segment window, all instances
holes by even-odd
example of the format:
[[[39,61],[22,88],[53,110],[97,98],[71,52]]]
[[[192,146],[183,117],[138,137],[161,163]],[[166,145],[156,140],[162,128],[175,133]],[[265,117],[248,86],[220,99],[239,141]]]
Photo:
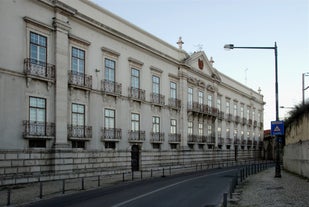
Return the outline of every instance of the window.
[[[115,110],[109,109],[105,109],[104,114],[104,127],[108,129],[114,129],[115,127]]]
[[[191,106],[192,106],[193,100],[193,89],[192,88],[188,88],[188,105]]]
[[[188,135],[192,135],[193,133],[193,123],[194,122],[190,121],[188,123]]]
[[[29,148],[46,148],[46,140],[36,139],[30,139],[29,142]]]
[[[218,136],[219,138],[222,137],[222,128],[219,126],[217,129]]]
[[[243,118],[244,118],[244,107],[245,106],[241,105],[240,110],[240,117]]]
[[[160,78],[156,76],[152,76],[152,92],[155,94],[160,94]]]
[[[107,80],[113,82],[115,82],[115,61],[111,60],[106,58],[105,61],[105,78],[104,76],[105,80]]]
[[[85,51],[74,47],[72,47],[72,71],[79,73],[80,73],[84,74],[85,70]]]
[[[252,113],[252,119],[254,122],[255,118],[255,110],[253,108]]]
[[[30,116],[29,114],[30,121],[39,122],[45,122],[46,118],[46,100],[44,98],[30,97],[30,105],[29,103],[30,111]]]
[[[84,126],[85,124],[85,106],[80,104],[72,104],[72,125],[77,126]]]
[[[29,130],[30,130],[30,135],[43,136],[47,135],[46,134],[46,100],[43,98],[34,97],[30,97],[29,102],[29,114],[30,126],[31,126]]]
[[[211,136],[212,134],[212,125],[208,125],[207,129],[208,133],[207,131],[208,136]]]
[[[72,148],[83,148],[84,150],[85,146],[85,141],[76,140],[72,140]]]
[[[153,116],[152,119],[152,124],[153,128],[152,126],[152,132],[156,133],[160,132],[160,118],[155,116]]]
[[[136,69],[132,68],[131,71],[131,87],[136,88],[140,88],[140,71]]]
[[[208,95],[207,99],[207,103],[209,107],[212,107],[212,104],[213,100],[212,102],[213,96],[212,95]],[[221,107],[220,106],[220,108],[221,108]]]
[[[233,114],[236,118],[237,114],[237,103],[234,103],[233,110]]]
[[[140,129],[140,115],[135,113],[132,113],[131,116],[131,130],[134,131],[139,131]]]
[[[177,84],[173,82],[170,82],[170,98],[176,99],[177,97]]]
[[[236,129],[234,129],[234,139],[237,139],[238,130]]]
[[[199,91],[198,94],[198,103],[200,104],[204,104],[204,93],[201,91]]]
[[[230,114],[230,103],[227,99],[226,101],[226,113],[229,114]]]
[[[246,117],[248,121],[250,118],[250,108],[247,108],[247,111],[246,116],[248,117]]]
[[[170,126],[170,133],[172,134],[176,134],[177,132],[177,120],[175,119],[171,119]]]
[[[203,134],[203,130],[204,132],[203,127],[203,123],[199,123],[198,128],[198,132],[201,137]]]
[[[217,100],[217,108],[220,113],[221,110],[221,99],[219,97]]]
[[[226,128],[226,138],[230,138],[230,128]]]
[[[47,61],[47,37],[37,34],[33,32],[30,32],[30,58],[33,60],[38,61],[35,63],[45,65]]]

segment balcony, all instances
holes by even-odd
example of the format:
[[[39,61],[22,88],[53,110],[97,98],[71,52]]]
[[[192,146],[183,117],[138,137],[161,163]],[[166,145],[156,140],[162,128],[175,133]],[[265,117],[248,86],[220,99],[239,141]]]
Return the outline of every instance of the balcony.
[[[248,124],[250,126],[252,126],[253,120],[251,119],[249,119]]]
[[[23,134],[24,138],[37,138],[50,139],[55,137],[55,124],[53,123],[41,122],[25,120],[23,122],[24,130]]]
[[[24,71],[26,75],[26,76],[43,80],[47,80],[54,81],[55,79],[55,65],[36,60],[36,59],[35,59],[28,58],[24,59]]]
[[[239,145],[240,143],[240,139],[238,138],[234,138],[234,145]]]
[[[138,101],[145,101],[145,90],[139,89],[140,88],[129,87],[128,92],[129,92],[128,94],[130,98]]]
[[[151,137],[150,142],[153,143],[163,143],[164,141],[164,133],[160,132],[151,132]]]
[[[228,122],[232,122],[233,121],[233,117],[232,114],[227,114],[227,120]]]
[[[69,79],[68,81],[69,85],[73,86],[74,87],[86,90],[91,90],[92,88],[92,76],[81,73],[74,71],[70,70],[68,74],[69,75]]]
[[[247,119],[246,118],[242,118],[242,125],[246,125],[247,123]]]
[[[238,124],[239,124],[241,119],[240,120],[240,116],[236,116],[235,119],[235,123]]]
[[[116,96],[120,96],[122,93],[122,85],[123,84],[112,81],[106,80],[102,80],[101,85],[102,83],[102,91],[106,94]]]
[[[247,144],[247,140],[246,140],[243,138],[241,138],[241,146],[245,146]]]
[[[219,120],[223,120],[224,118],[224,112],[220,111],[218,111],[218,118]]]
[[[215,137],[212,133],[211,135],[207,136],[207,144],[210,145],[214,145],[215,143]]]
[[[252,140],[247,140],[247,146],[252,146],[252,142],[253,144]]]
[[[218,139],[218,145],[223,145],[224,143],[224,138],[220,137]]]
[[[165,105],[165,96],[161,94],[153,93],[151,93],[151,101],[153,104],[161,106]]]
[[[169,98],[169,103],[168,103],[171,108],[179,110],[181,107],[181,100],[174,98]]]
[[[102,130],[103,134],[101,140],[103,141],[107,141],[116,142],[120,141],[121,137],[121,129],[117,128],[105,128],[105,126]]]
[[[215,118],[218,114],[218,109],[213,107],[209,107],[208,105],[204,105],[204,108],[203,113],[209,116],[214,116]]]
[[[133,142],[135,143],[140,142],[138,143],[146,141],[145,140],[145,131],[135,131],[131,130],[127,133],[129,133],[129,139],[128,137],[129,142]]]
[[[197,139],[197,135],[195,135],[189,134],[187,138],[188,138],[187,142],[189,143],[187,144],[195,144]]]
[[[230,138],[226,138],[226,145],[231,145],[232,143],[232,139]]]
[[[254,128],[258,127],[257,126],[257,121],[254,121],[253,124]]]
[[[196,140],[198,144],[206,144],[207,140],[207,137],[202,135],[198,135],[200,136],[196,136]]]
[[[172,144],[175,143],[176,143],[176,144],[181,142],[181,134],[171,133],[169,134],[169,138],[168,142]]]
[[[71,140],[84,140],[86,141],[91,139],[92,137],[92,128],[91,126],[77,125],[68,125],[68,139]]]

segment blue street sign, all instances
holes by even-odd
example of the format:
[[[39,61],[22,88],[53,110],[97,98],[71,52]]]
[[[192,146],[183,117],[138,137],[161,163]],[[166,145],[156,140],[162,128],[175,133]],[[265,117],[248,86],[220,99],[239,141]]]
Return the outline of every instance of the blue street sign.
[[[280,135],[284,135],[284,122],[282,121],[271,121],[271,135],[273,136]]]

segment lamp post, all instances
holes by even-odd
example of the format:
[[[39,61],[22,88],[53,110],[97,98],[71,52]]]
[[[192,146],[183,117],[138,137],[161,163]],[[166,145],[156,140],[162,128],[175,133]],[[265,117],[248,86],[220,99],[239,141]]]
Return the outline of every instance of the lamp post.
[[[278,74],[277,51],[277,45],[275,41],[274,46],[275,47],[237,47],[232,44],[228,44],[224,45],[224,48],[227,49],[265,49],[269,49],[274,50],[275,60],[275,92],[276,110],[276,121],[279,121],[279,110],[278,91]],[[276,154],[276,162],[275,177],[276,177],[280,178],[281,176],[280,162],[279,149],[279,140],[277,136],[275,136],[277,144]]]
[[[309,76],[309,75],[308,71],[307,73],[302,73],[302,103],[304,106],[305,102],[305,90],[307,90],[309,87],[308,85],[305,89],[305,77],[305,76]]]

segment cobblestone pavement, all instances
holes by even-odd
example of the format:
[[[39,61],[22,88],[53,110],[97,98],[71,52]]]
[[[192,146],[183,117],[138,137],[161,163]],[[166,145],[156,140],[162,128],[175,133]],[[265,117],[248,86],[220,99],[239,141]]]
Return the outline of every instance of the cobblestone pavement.
[[[275,168],[273,167],[259,173],[251,176],[246,179],[243,183],[239,185],[235,191],[233,198],[228,205],[230,207],[309,207],[309,180],[290,173],[283,170],[281,172],[282,178],[275,178]]]

